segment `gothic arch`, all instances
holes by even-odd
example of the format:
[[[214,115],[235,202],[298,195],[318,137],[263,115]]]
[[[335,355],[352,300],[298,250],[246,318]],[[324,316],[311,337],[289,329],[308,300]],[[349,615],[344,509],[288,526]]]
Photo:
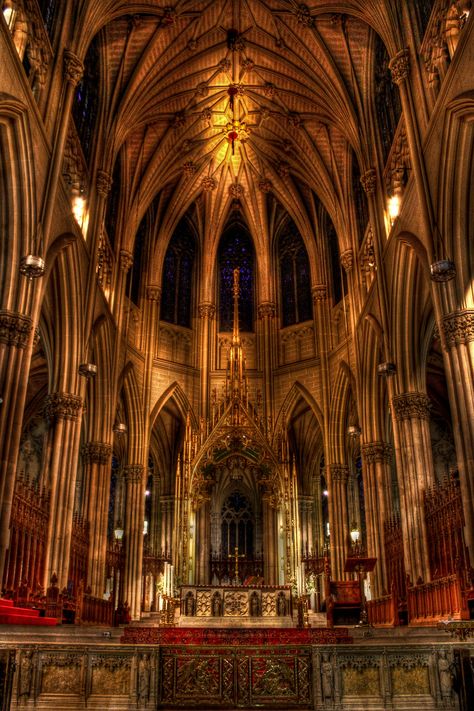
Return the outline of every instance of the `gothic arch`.
[[[324,424],[324,419],[322,411],[314,398],[306,387],[297,380],[292,386],[285,397],[283,404],[281,406],[275,422],[275,432],[277,433],[286,423],[291,413],[297,405],[298,400],[302,398],[308,404],[318,423],[319,427],[323,430]]]
[[[185,423],[188,417],[190,417],[193,428],[197,428],[197,419],[189,400],[182,387],[176,380],[166,389],[158,399],[155,404],[150,415],[150,425],[152,429],[157,418],[165,405],[172,398],[175,402]]]

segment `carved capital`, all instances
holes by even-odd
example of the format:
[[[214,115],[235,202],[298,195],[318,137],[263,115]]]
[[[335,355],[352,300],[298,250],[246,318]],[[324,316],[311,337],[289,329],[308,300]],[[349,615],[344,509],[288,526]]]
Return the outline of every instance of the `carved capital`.
[[[127,481],[131,483],[136,483],[141,482],[144,470],[143,465],[137,464],[132,464],[124,466],[124,476]]]
[[[0,310],[0,342],[9,346],[13,346],[22,349],[26,347],[33,327],[32,320],[27,316],[5,310]]]
[[[314,303],[323,301],[327,300],[328,296],[328,290],[326,284],[320,284],[312,287],[312,295]]]
[[[392,401],[393,403],[396,419],[400,421],[401,420],[414,418],[429,419],[431,405],[429,397],[426,394],[417,392],[410,392],[395,396]]]
[[[240,199],[244,196],[244,191],[243,186],[237,183],[238,184],[231,184],[229,187],[229,192],[230,196],[234,199]]]
[[[370,168],[361,176],[360,181],[366,194],[368,195],[372,195],[375,193],[377,182],[377,176],[375,168]]]
[[[347,465],[339,464],[331,464],[330,467],[331,478],[333,482],[339,482],[346,483],[348,479],[349,473],[349,469]]]
[[[199,318],[203,319],[207,319],[211,320],[215,317],[216,308],[214,304],[208,302],[204,302],[198,305]]]
[[[457,345],[474,341],[474,309],[468,309],[451,313],[443,317],[442,322],[442,330],[444,337],[445,343],[448,348],[452,348]]]
[[[392,459],[392,455],[393,449],[391,445],[382,441],[376,441],[363,444],[361,448],[363,458],[368,464],[377,463],[390,463]]]
[[[112,187],[112,178],[109,173],[103,170],[98,170],[96,181],[97,193],[106,199]]]
[[[127,250],[122,249],[120,252],[120,269],[127,274],[133,263],[133,255]]]
[[[406,48],[400,51],[390,60],[389,65],[392,76],[392,80],[395,84],[400,85],[408,77],[410,65],[410,57],[409,50]]]
[[[343,252],[340,256],[340,260],[341,264],[345,270],[347,272],[351,271],[353,267],[354,261],[354,253],[352,249],[348,249]]]
[[[272,302],[262,302],[258,307],[258,317],[263,320],[265,318],[274,318],[276,314],[276,305]]]
[[[146,294],[146,299],[150,301],[155,302],[159,304],[161,302],[162,288],[156,285],[148,285],[145,292]]]
[[[71,85],[76,86],[83,76],[84,69],[84,65],[77,55],[70,50],[66,49],[64,51],[64,76],[67,82],[73,84]]]
[[[50,421],[54,421],[60,419],[77,421],[81,413],[83,402],[82,398],[76,395],[62,392],[58,392],[48,395],[45,401],[44,410],[45,417]]]
[[[82,456],[85,463],[96,463],[102,465],[107,465],[111,459],[112,449],[111,445],[103,442],[92,441],[83,445],[82,450]]]

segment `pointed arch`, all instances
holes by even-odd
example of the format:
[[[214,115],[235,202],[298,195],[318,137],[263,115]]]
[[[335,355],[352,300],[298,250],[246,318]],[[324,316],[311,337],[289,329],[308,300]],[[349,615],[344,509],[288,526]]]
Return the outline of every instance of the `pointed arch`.
[[[198,422],[194,411],[186,394],[180,384],[175,380],[162,394],[155,403],[150,415],[150,427],[153,428],[158,417],[163,408],[169,400],[174,399],[184,423],[189,415],[190,415],[192,427],[197,429]]]

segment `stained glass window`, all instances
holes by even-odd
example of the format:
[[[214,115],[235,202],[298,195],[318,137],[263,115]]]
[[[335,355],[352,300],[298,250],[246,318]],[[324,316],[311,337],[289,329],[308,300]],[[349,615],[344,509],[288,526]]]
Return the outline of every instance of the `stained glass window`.
[[[239,325],[242,331],[253,331],[254,285],[254,256],[253,245],[249,234],[243,225],[238,223],[229,227],[222,237],[218,252],[219,275],[219,319],[220,331],[233,331],[233,273],[235,268],[239,268],[240,274]]]
[[[401,114],[401,106],[398,87],[393,83],[390,69],[389,68],[389,56],[384,44],[378,35],[375,36],[375,67],[374,71],[375,85],[375,102],[376,114],[378,121],[381,139],[383,159],[384,163],[386,163],[393,141],[395,133]]]
[[[321,222],[324,235],[325,234],[328,246],[330,265],[332,276],[332,293],[335,305],[342,299],[342,286],[341,275],[340,258],[337,233],[333,223],[329,215],[326,210],[322,207],[322,217]]]
[[[130,288],[130,295],[132,302],[139,306],[140,292],[140,285],[142,269],[143,256],[147,234],[148,224],[146,215],[141,222],[135,238],[135,242],[133,256],[133,264],[128,276],[129,280],[131,277],[131,289],[128,284],[126,288]]]
[[[51,40],[53,38],[55,21],[57,12],[58,0],[40,0],[40,7],[46,29]]]
[[[115,237],[118,214],[119,201],[120,197],[121,179],[121,165],[120,156],[118,156],[114,167],[112,181],[112,188],[109,194],[107,204],[104,222],[110,244],[113,249],[115,242]]]
[[[100,81],[98,40],[97,35],[93,40],[89,48],[84,61],[84,71],[83,76],[77,87],[72,111],[75,124],[81,143],[84,155],[88,162],[91,154],[99,104],[99,91]]]
[[[282,316],[283,327],[288,326],[312,319],[310,268],[308,257],[302,238],[293,222],[289,222],[279,238],[278,249],[280,268]]]
[[[221,518],[221,534],[222,552],[224,556],[234,553],[236,546],[242,556],[242,553],[250,558],[253,554],[253,516],[252,509],[248,500],[242,493],[235,490],[226,500],[222,509]]]
[[[161,304],[161,319],[170,323],[186,327],[191,327],[192,277],[195,254],[195,241],[187,221],[182,219],[173,235],[165,256],[162,281],[163,286]]]

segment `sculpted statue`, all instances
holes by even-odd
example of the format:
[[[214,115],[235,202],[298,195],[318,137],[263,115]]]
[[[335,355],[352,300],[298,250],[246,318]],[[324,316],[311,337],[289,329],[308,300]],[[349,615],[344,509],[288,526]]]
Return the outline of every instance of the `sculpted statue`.
[[[438,658],[438,667],[441,695],[444,697],[450,697],[453,684],[453,676],[450,663],[446,656],[446,650],[440,650]]]
[[[323,653],[323,659],[321,665],[322,692],[323,700],[329,700],[333,698],[334,683],[333,672],[333,667],[328,653]]]
[[[146,703],[149,697],[150,677],[150,665],[148,655],[142,654],[139,661],[138,670],[138,698],[139,702]]]

